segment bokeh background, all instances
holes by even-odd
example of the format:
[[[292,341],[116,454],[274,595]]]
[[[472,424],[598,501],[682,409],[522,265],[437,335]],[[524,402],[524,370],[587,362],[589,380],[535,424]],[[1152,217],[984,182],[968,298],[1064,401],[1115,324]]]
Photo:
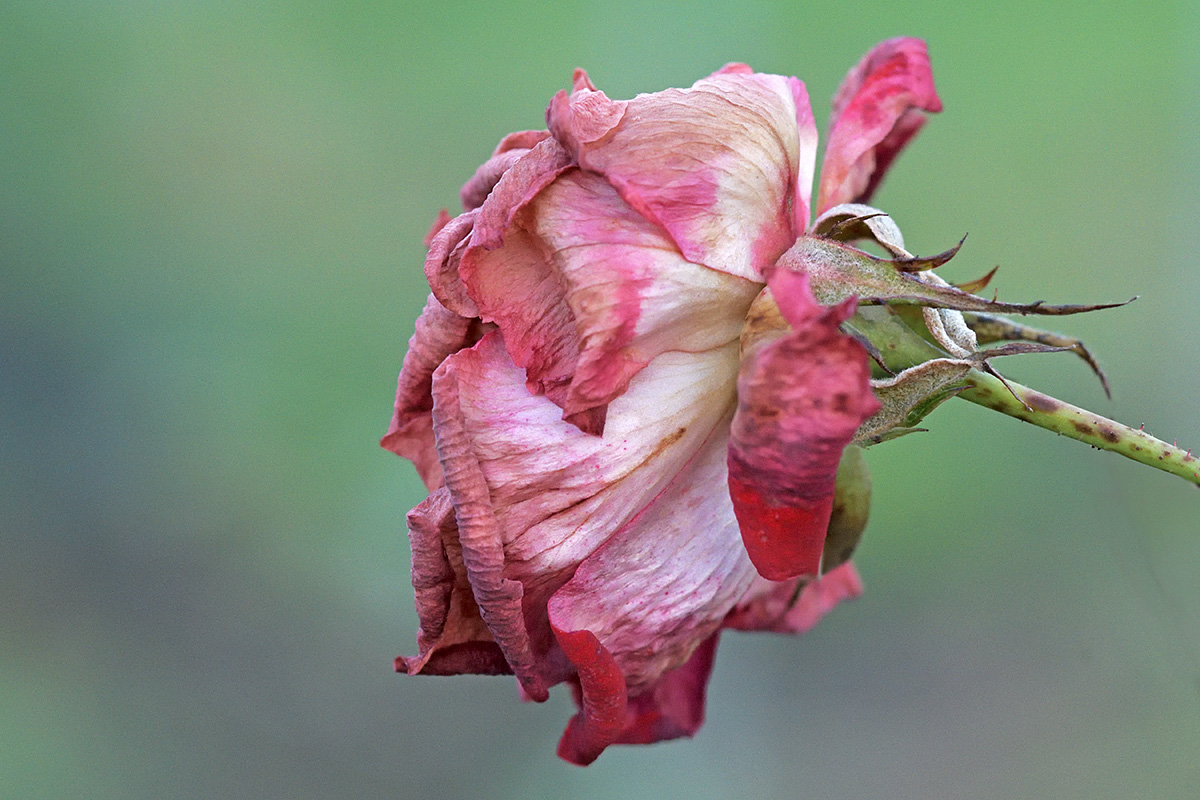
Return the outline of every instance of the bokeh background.
[[[1200,493],[1185,482],[955,400],[929,420],[934,431],[873,450],[874,516],[858,561],[869,591],[803,638],[727,634],[720,649],[706,726],[694,741],[611,750],[586,771],[558,762],[553,746],[573,707],[563,692],[544,706],[521,705],[508,678],[408,679],[391,673],[391,657],[415,649],[403,514],[424,495],[411,466],[375,446],[389,419],[395,375],[423,297],[421,237],[505,132],[540,126],[546,103],[580,65],[614,98],[690,83],[732,59],[806,79],[820,123],[842,74],[878,39],[906,33],[927,38],[946,112],[931,122],[877,196],[918,252],[937,252],[970,231],[966,248],[944,274],[964,281],[999,263],[1002,297],[1084,303],[1142,297],[1128,308],[1059,321],[1096,348],[1114,380],[1113,402],[1070,354],[1006,360],[1011,377],[1200,448],[1197,310],[1200,290],[1200,13],[1193,3],[634,3],[104,2],[9,0],[0,7],[0,797],[498,798],[640,796],[662,798],[1194,797],[1200,781]]]

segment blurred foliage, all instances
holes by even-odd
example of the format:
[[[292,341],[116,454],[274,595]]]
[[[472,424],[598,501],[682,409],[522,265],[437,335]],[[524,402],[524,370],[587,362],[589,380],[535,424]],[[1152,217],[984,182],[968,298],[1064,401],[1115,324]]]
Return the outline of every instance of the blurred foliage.
[[[961,281],[1003,264],[995,284],[1005,299],[1095,302],[1142,296],[1129,308],[1061,322],[1100,352],[1117,390],[1113,404],[1069,354],[1005,363],[1014,378],[1164,436],[1200,446],[1196,271],[1200,174],[1200,13],[1190,4],[725,3],[542,3],[88,2],[12,0],[0,6],[0,734],[0,794],[16,798],[249,797],[610,797],[1191,797],[1200,780],[1200,530],[1196,491],[1182,482],[954,401],[927,420],[933,431],[872,450],[874,515],[858,558],[869,592],[803,639],[727,635],[711,689],[709,723],[694,742],[612,750],[586,772],[558,763],[553,745],[572,708],[561,693],[545,707],[522,706],[506,679],[403,679],[390,674],[390,657],[415,648],[402,514],[423,496],[411,467],[374,446],[388,419],[396,370],[423,297],[421,237],[504,132],[541,126],[544,105],[580,65],[613,97],[687,84],[733,59],[807,80],[819,121],[842,74],[875,40],[904,33],[928,39],[945,108],[902,159],[876,201],[894,215],[917,252],[934,252],[972,234],[946,275]]]

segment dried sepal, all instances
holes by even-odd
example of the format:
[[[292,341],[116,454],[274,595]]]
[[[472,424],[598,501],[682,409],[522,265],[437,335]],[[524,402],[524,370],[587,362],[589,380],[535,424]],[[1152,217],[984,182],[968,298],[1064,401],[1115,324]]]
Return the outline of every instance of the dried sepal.
[[[948,285],[940,285],[920,280],[918,276],[899,271],[894,261],[875,257],[842,243],[821,237],[803,236],[779,260],[775,268],[795,270],[807,274],[814,294],[822,305],[833,305],[855,295],[863,302],[910,304],[967,311],[1020,314],[1065,315],[1117,307],[1130,302],[1088,305],[1049,305],[1041,301],[1025,304],[1006,303],[979,297]]]
[[[968,293],[976,294],[984,289],[988,286],[1000,267],[998,265],[979,278],[966,282],[955,284],[956,288]]]
[[[891,378],[871,381],[872,388],[882,407],[859,426],[851,443],[865,448],[884,441],[887,433],[899,427],[911,428],[943,402],[967,387],[963,381],[974,365],[969,359],[938,358],[916,365]]]
[[[852,444],[866,447],[894,438],[893,432],[900,430],[902,435],[915,431],[918,424],[943,402],[969,387],[965,379],[972,370],[979,369],[991,374],[1007,386],[1007,382],[987,363],[989,359],[1002,356],[1046,352],[1057,352],[1068,349],[1029,342],[1016,342],[958,358],[934,358],[911,367],[892,377],[872,380],[871,387],[881,406],[879,410],[860,425],[852,440]]]
[[[925,257],[913,256],[896,258],[891,261],[893,267],[902,272],[914,273],[925,272],[942,266],[954,257],[965,243],[966,235],[965,234],[956,245],[940,253]]]
[[[857,203],[845,203],[829,209],[814,222],[812,233],[835,241],[850,242],[866,239],[871,239],[898,258],[908,258],[912,256],[906,249],[902,233],[890,215],[874,207]]]

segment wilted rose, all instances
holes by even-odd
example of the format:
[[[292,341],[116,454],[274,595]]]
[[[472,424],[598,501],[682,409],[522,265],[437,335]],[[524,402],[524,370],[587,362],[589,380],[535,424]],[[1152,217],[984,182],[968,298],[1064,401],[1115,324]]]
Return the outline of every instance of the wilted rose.
[[[385,447],[413,461],[431,494],[408,515],[419,629],[419,655],[396,662],[408,674],[515,674],[524,697],[543,701],[551,685],[568,682],[581,708],[559,743],[562,758],[584,765],[613,743],[644,743],[693,734],[703,721],[705,687],[721,628],[801,633],[862,586],[848,557],[865,522],[869,485],[860,456],[846,457],[835,514],[835,481],[845,447],[879,405],[871,391],[867,351],[838,327],[854,311],[854,298],[828,308],[817,304],[802,273],[774,266],[808,229],[817,135],[804,83],[732,63],[689,88],[612,101],[577,70],[572,92],[555,95],[547,111],[548,130],[511,134],[462,189],[463,214],[436,224],[425,269],[432,292],[408,346]],[[897,38],[878,45],[848,75],[836,95],[816,211],[868,200],[894,158],[931,112],[940,110],[923,41]]]

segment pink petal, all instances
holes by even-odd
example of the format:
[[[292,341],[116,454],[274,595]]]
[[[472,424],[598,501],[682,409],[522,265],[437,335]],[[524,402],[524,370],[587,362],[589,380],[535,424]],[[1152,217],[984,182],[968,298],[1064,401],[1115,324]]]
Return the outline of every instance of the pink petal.
[[[432,417],[433,399],[431,388],[432,375],[445,358],[463,348],[472,346],[482,334],[478,320],[464,318],[445,309],[431,293],[416,324],[416,329],[410,340],[399,376],[393,417],[387,433],[381,439],[381,446],[412,461],[427,488],[432,491],[442,484],[442,472],[435,449]]]
[[[439,210],[438,214],[429,231],[423,241],[426,248],[430,247],[434,239],[441,230],[453,219],[445,208]]]
[[[663,673],[684,663],[698,644],[718,629],[727,612],[742,598],[757,574],[740,543],[740,532],[726,487],[727,417],[700,451],[653,502],[582,563],[573,576],[549,601],[549,616],[556,629],[570,631],[588,630],[595,634],[619,665],[633,694],[655,683]]]
[[[773,582],[760,578],[725,620],[725,627],[748,631],[767,631],[783,633],[804,633],[811,629],[830,611],[840,603],[861,596],[863,589],[861,580],[852,562],[846,562],[817,579],[807,581],[797,596],[796,587],[802,578],[781,582]]]
[[[604,408],[627,389],[629,381],[652,359],[666,350],[704,351],[737,340],[748,308],[760,287],[755,283],[686,261],[660,229],[632,210],[602,177],[583,171],[571,171],[543,191],[529,207],[541,251],[547,254],[564,290],[564,298],[574,320],[580,349],[565,397],[549,396],[563,407],[565,419],[572,420]]]
[[[925,42],[914,38],[897,38],[882,42],[870,51],[847,75],[834,98],[829,137],[820,186],[818,214],[840,203],[866,202],[880,183],[893,160],[924,123],[922,111],[937,112],[943,109],[935,88]]]
[[[655,500],[579,566],[572,578],[548,600],[549,619],[563,650],[579,670],[583,701],[581,714],[573,721],[563,741],[572,743],[571,752],[591,760],[607,745],[620,741],[641,742],[692,734],[702,721],[703,675],[678,674],[664,686],[664,676],[685,666],[703,644],[711,640],[727,614],[751,586],[757,574],[740,544],[738,527],[726,488],[727,421],[721,423],[702,449]],[[617,726],[610,711],[628,696],[638,698],[623,725]],[[597,682],[594,664],[606,665]],[[588,646],[575,652],[575,641],[586,641]],[[586,637],[567,641],[563,637]]]
[[[460,263],[474,228],[477,211],[469,211],[452,219],[448,219],[437,228],[436,232],[431,231],[424,268],[425,274],[433,294],[444,307],[461,316],[471,318],[479,316],[479,311],[474,301],[469,296],[460,276]]]
[[[602,433],[608,403],[625,391],[630,380],[657,354],[669,350],[703,351],[735,340],[758,286],[752,282],[687,261],[661,229],[633,210],[602,177],[582,170],[568,170],[528,200],[524,191],[514,193],[524,204],[503,232],[500,246],[470,245],[456,270],[481,317],[498,323],[514,361],[526,369],[531,391],[545,394],[562,409],[564,418],[590,434]],[[525,168],[523,163],[504,179],[480,213],[471,242],[482,236],[484,215],[500,217],[499,204]],[[450,296],[450,289],[442,287],[439,296]]]
[[[407,516],[412,552],[412,579],[420,627],[418,637],[419,657],[396,659],[396,670],[410,674],[444,675],[455,674],[510,674],[511,670],[479,614],[459,551],[453,548],[457,534],[454,512],[448,491],[443,488],[432,494]]]
[[[528,370],[531,390],[559,394],[569,382],[580,350],[576,325],[559,279],[536,236],[531,231],[526,206],[560,174],[571,166],[569,156],[554,140],[540,142],[508,170],[476,214],[470,241],[456,261],[451,258],[443,269],[430,269],[427,261],[427,275],[439,296],[466,297],[484,321],[495,321],[505,332],[505,342],[516,363]]]
[[[575,634],[563,634],[568,643],[564,649],[587,666],[581,672],[576,697],[581,709],[569,722],[558,747],[559,757],[578,766],[590,765],[610,744],[645,744],[694,735],[704,722],[706,685],[714,663],[718,637],[716,633],[700,644],[685,664],[664,674],[652,687],[633,697],[629,697],[615,664],[593,635],[585,631]],[[585,674],[589,677],[585,685],[582,679]]]
[[[756,281],[797,236],[789,209],[799,179],[814,155],[807,138],[802,142],[797,131],[798,120],[812,116],[796,106],[804,91],[796,80],[772,75],[748,74],[734,66],[698,82],[689,90],[672,89],[623,101],[611,101],[604,93],[584,88],[555,96],[546,114],[551,132],[584,168],[604,175],[636,211],[668,232],[686,259]]]
[[[480,207],[505,172],[534,147],[549,136],[549,131],[522,131],[507,135],[497,147],[491,158],[478,168],[475,174],[461,189],[460,196],[464,209],[468,211]]]
[[[798,173],[795,181],[792,210],[793,214],[793,229],[798,236],[807,230],[811,209],[811,198],[815,167],[815,159],[818,146],[818,134],[808,94],[804,83],[794,78],[789,78],[789,84],[793,92],[799,145]]]
[[[728,461],[730,491],[746,548],[759,573],[768,580],[782,580],[800,575],[816,575],[833,504],[836,470],[843,450],[861,423],[879,407],[870,389],[868,359],[861,345],[838,331],[838,325],[854,312],[854,300],[826,310],[814,302],[803,274],[777,268],[770,277],[771,290],[792,331],[744,354],[738,382],[739,407],[733,422]]]
[[[455,510],[463,560],[482,617],[526,691],[564,679],[569,674],[553,664],[551,649],[556,646],[546,616],[546,601],[575,571],[576,567],[658,495],[704,442],[732,407],[737,343],[700,354],[673,352],[658,357],[632,381],[627,392],[611,404],[604,438],[588,435],[561,419],[560,410],[546,397],[529,394],[524,371],[513,364],[499,330],[491,332],[475,346],[449,357],[434,377],[434,418],[438,450]]]
[[[608,745],[614,743],[626,727],[627,693],[625,681],[617,663],[590,631],[563,631],[553,628],[561,649],[578,671],[581,711],[570,720],[558,746],[558,756],[581,767],[592,763]]]

